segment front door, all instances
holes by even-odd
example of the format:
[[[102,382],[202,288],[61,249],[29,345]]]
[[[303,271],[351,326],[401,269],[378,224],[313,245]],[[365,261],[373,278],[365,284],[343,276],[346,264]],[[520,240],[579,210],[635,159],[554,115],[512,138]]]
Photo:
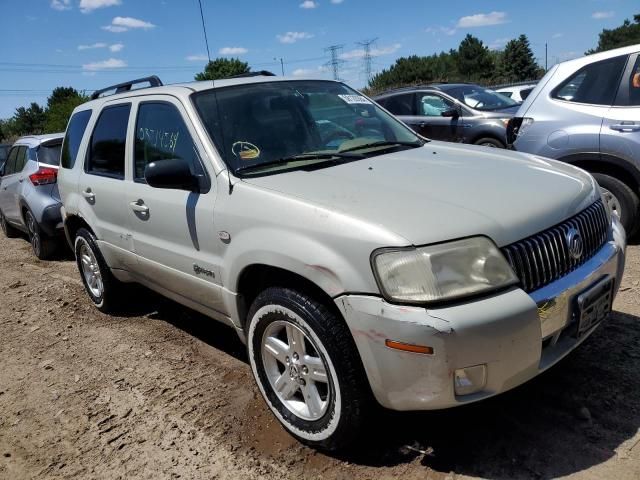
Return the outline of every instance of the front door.
[[[216,177],[207,172],[200,153],[204,151],[181,104],[171,97],[157,96],[138,103],[133,142],[133,157],[130,168],[132,181],[128,183],[126,191],[127,212],[132,230],[135,251],[138,263],[137,273],[147,281],[208,308],[225,313],[222,301],[220,262],[222,245],[214,226],[215,189],[211,179]],[[200,178],[200,191],[196,193],[190,191],[151,187],[145,182],[144,169],[149,163],[178,158],[187,161],[193,174]]]
[[[23,224],[20,213],[19,198],[19,192],[21,184],[25,181],[25,176],[22,172],[27,160],[28,151],[28,147],[24,146],[15,146],[11,150],[3,178],[0,187],[0,207],[7,221],[14,224]]]
[[[423,136],[432,139],[453,142],[457,142],[461,140],[462,119],[454,102],[451,101],[436,93],[430,92],[419,92],[416,97],[417,103],[417,126],[416,131]],[[444,112],[458,111],[458,115],[450,116],[443,116]]]

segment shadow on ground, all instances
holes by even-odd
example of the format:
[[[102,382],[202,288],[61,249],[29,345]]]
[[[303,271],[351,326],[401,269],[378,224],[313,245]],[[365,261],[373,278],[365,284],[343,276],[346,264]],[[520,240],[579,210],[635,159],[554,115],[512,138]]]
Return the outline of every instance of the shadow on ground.
[[[556,366],[530,382],[508,393],[479,403],[445,411],[412,413],[382,412],[372,427],[373,433],[356,453],[341,457],[326,457],[326,462],[347,461],[355,467],[399,467],[412,463],[412,468],[428,467],[438,472],[462,474],[502,480],[521,478],[552,478],[571,474],[601,463],[616,455],[615,450],[635,435],[640,425],[640,398],[637,387],[640,383],[640,318],[616,311],[586,342]],[[146,290],[144,295],[136,295],[135,307],[126,312],[125,316],[140,316],[168,322],[213,347],[246,362],[245,348],[232,329]]]

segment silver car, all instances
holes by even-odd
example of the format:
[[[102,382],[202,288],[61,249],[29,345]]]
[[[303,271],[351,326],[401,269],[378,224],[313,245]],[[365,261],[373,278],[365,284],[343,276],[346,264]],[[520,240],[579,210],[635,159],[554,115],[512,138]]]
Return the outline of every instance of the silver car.
[[[63,133],[21,137],[10,149],[0,182],[0,226],[7,237],[17,237],[22,231],[28,235],[34,254],[41,259],[48,259],[64,241],[63,228],[60,212],[61,203],[57,186],[57,177]]]
[[[516,150],[559,160],[578,166],[592,173],[602,188],[609,208],[621,217],[622,223],[630,235],[637,231],[640,225],[640,44],[587,56],[556,65],[546,75],[522,105],[508,126],[508,140]]]
[[[340,82],[258,76],[165,86],[152,77],[150,88],[134,88],[136,81],[111,87],[113,96],[100,92],[73,112],[65,137],[59,178],[65,228],[89,299],[102,311],[127,307],[126,282],[137,282],[234,328],[247,347],[250,366],[267,405],[287,430],[307,444],[326,449],[346,447],[375,422],[375,403],[394,410],[423,410],[455,407],[490,397],[526,382],[551,366],[583,342],[608,316],[623,272],[626,240],[618,219],[607,212],[597,184],[586,171],[559,162],[503,150],[425,140],[366,97]]]

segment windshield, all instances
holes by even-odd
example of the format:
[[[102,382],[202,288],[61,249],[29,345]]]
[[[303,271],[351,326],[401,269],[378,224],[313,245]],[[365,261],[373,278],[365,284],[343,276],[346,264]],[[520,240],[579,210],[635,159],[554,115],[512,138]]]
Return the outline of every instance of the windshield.
[[[60,158],[62,143],[52,145],[41,145],[38,149],[37,156],[38,162],[42,164],[46,164],[54,166],[59,166],[60,162]]]
[[[475,85],[464,85],[445,90],[445,92],[472,108],[481,111],[490,111],[503,109],[518,105],[517,102],[509,98],[494,91]]]
[[[415,133],[360,94],[341,83],[325,81],[277,81],[273,82],[246,84],[194,93],[194,102],[204,124],[228,166],[236,173],[243,172],[267,173],[284,169],[303,168],[324,161],[327,165],[364,158],[388,152],[390,148],[410,148],[420,146],[424,143]]]

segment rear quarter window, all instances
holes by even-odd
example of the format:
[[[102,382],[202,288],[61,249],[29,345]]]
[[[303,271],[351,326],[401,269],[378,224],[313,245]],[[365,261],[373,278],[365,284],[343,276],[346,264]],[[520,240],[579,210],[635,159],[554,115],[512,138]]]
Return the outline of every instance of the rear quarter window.
[[[627,61],[627,56],[625,55],[593,63],[585,66],[576,72],[556,88],[552,93],[553,98],[571,102],[597,105],[610,106],[615,98],[622,73]]]
[[[92,113],[92,110],[85,110],[76,113],[72,116],[67,128],[64,139],[60,156],[60,165],[64,168],[71,169],[75,164],[80,145],[86,129],[87,125]]]
[[[58,166],[60,162],[60,158],[62,145],[60,143],[55,145],[42,145],[38,148],[37,153],[37,157],[38,163],[50,165],[54,166]]]

